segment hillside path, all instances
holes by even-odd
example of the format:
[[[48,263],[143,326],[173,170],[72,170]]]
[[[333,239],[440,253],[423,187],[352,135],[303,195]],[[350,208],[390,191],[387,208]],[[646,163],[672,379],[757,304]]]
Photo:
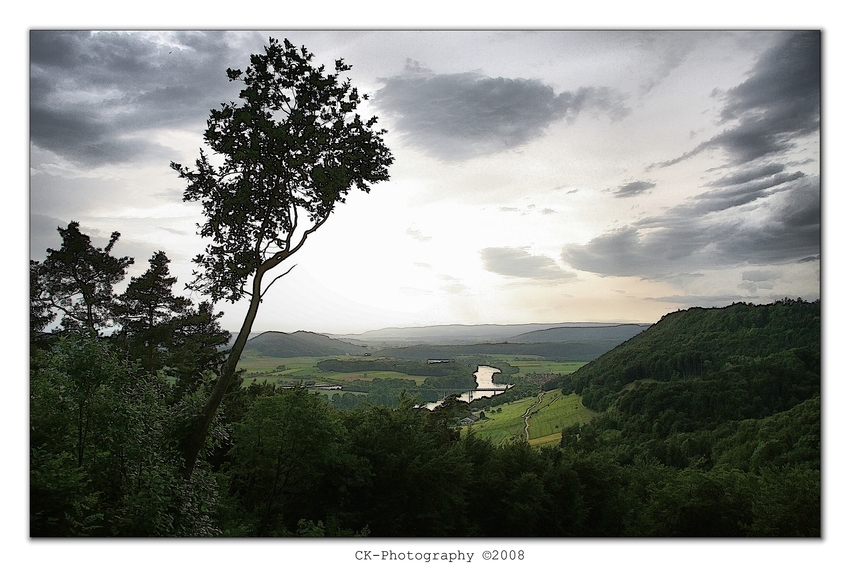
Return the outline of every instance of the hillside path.
[[[525,431],[526,441],[529,442],[530,441],[529,430],[530,426],[529,419],[533,411],[542,401],[543,393],[539,393],[536,402],[530,406],[526,411],[523,416],[525,423]]]

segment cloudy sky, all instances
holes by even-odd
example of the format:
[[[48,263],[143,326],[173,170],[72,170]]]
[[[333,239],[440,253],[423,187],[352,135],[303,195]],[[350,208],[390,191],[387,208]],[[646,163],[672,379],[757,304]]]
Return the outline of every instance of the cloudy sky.
[[[226,68],[245,68],[252,53],[261,51],[271,35],[307,47],[323,64],[344,57],[354,86],[371,97],[361,114],[378,116],[395,159],[388,181],[350,197],[292,260],[296,267],[269,291],[253,330],[358,332],[390,326],[583,321],[654,322],[668,311],[695,306],[723,306],[735,301],[762,303],[786,297],[820,298],[821,132],[820,34],[759,31],[298,31],[30,32],[30,257],[43,260],[45,248],[60,246],[56,228],[75,220],[101,246],[115,229],[122,233],[114,252],[136,258],[129,276],[140,275],[154,251],[165,250],[181,286],[191,278],[191,258],[204,250],[194,226],[203,220],[198,206],[181,202],[185,186],[169,167],[171,160],[190,165],[198,155],[209,110],[238,97],[238,85],[227,82]],[[225,328],[238,329],[246,305],[221,302]]]

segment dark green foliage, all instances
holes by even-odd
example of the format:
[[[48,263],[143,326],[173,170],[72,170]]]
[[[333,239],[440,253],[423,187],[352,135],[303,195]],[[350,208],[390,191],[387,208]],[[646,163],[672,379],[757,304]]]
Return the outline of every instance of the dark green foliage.
[[[280,535],[282,529],[295,531],[299,519],[323,519],[311,517],[316,503],[312,501],[323,482],[324,472],[331,466],[344,432],[323,395],[308,394],[305,389],[295,389],[272,395],[258,397],[240,422],[235,426],[229,471],[230,475],[230,493],[236,495],[246,512],[247,521],[256,535]]]
[[[718,310],[691,310],[667,316],[653,328],[576,372],[570,379],[584,395],[585,402],[605,411],[585,426],[575,426],[563,432],[561,450],[583,458],[600,457],[618,466],[627,481],[624,533],[629,535],[702,536],[818,536],[820,528],[820,361],[819,304],[786,300],[767,306],[737,305]],[[800,492],[792,494],[792,484],[798,484]]]
[[[344,423],[348,432],[347,450],[359,472],[347,490],[346,506],[340,515],[355,528],[368,525],[371,535],[380,537],[397,536],[448,536],[459,532],[463,522],[464,487],[468,481],[470,469],[460,450],[455,448],[457,435],[445,435],[445,427],[430,419],[429,411],[415,409],[411,398],[403,398],[395,409],[385,406],[362,406],[344,415]]]
[[[47,306],[61,315],[60,322],[64,329],[88,329],[92,331],[100,331],[112,324],[114,318],[115,300],[112,289],[114,285],[123,280],[127,267],[133,263],[133,258],[112,256],[111,251],[121,234],[113,232],[106,247],[102,249],[93,246],[88,236],[80,232],[78,222],[72,222],[65,228],[56,228],[63,240],[59,250],[47,249],[47,257],[43,263],[31,262],[31,317],[35,314],[34,321],[36,330],[42,330],[54,319],[48,315]],[[34,278],[37,283],[32,285]]]
[[[757,491],[753,500],[753,522],[749,529],[748,535],[782,537],[819,537],[821,533],[821,494],[820,471],[797,465],[787,465],[780,468],[764,468],[758,478]]]
[[[131,536],[150,535],[201,536],[218,534],[209,515],[216,498],[215,487],[206,473],[200,473],[189,482],[181,478],[175,431],[184,415],[191,411],[191,397],[168,405],[168,385],[164,378],[143,371],[126,363],[101,339],[73,334],[59,339],[51,352],[35,352],[31,370],[30,439],[30,532],[32,536]]]
[[[43,271],[40,262],[30,260],[30,334],[31,342],[37,341],[45,329],[55,318],[51,308],[51,303],[43,282]]]
[[[169,260],[164,252],[158,251],[149,260],[150,268],[140,276],[132,278],[125,291],[119,298],[116,312],[121,323],[121,334],[132,357],[139,359],[143,367],[149,370],[161,368],[164,364],[165,348],[172,343],[174,332],[180,318],[185,315],[192,303],[186,298],[173,295],[172,288],[178,279],[171,276],[168,268]]]
[[[820,303],[786,300],[770,305],[735,304],[723,309],[694,308],[669,314],[647,330],[583,367],[570,376],[570,388],[583,395],[586,405],[598,411],[605,410],[614,399],[609,395],[638,380],[672,381],[698,376],[710,371],[720,370],[727,364],[735,365],[746,359],[756,359],[799,348],[809,348],[820,343]]]
[[[708,372],[697,378],[667,382],[644,383],[619,394],[615,405],[619,414],[623,416],[624,426],[630,430],[650,433],[657,438],[666,437],[673,433],[711,428],[724,422],[765,417],[789,409],[798,403],[819,393],[820,375],[816,360],[808,350],[797,349],[770,356],[764,359],[750,361],[715,372]],[[804,359],[812,360],[808,366]]]
[[[758,471],[765,467],[781,468],[790,465],[804,467],[816,470],[820,470],[820,397],[813,397],[788,410],[759,420],[751,419],[721,425],[714,432],[715,440],[712,447],[712,458],[716,465],[725,468],[735,468],[747,471]]]

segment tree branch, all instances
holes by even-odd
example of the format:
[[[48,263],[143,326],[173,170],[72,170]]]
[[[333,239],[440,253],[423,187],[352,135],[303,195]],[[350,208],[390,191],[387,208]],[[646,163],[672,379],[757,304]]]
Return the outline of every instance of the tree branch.
[[[277,276],[266,286],[265,290],[261,292],[260,296],[261,300],[262,298],[273,284],[279,279],[285,276],[291,272],[297,264],[291,267],[283,273]]]

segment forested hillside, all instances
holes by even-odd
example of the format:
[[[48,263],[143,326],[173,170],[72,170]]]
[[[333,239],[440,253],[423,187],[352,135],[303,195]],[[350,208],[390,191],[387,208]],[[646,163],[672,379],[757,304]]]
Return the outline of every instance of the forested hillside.
[[[327,337],[328,336],[310,332],[298,331],[294,333],[269,332],[263,333],[249,340],[246,345],[246,349],[255,350],[265,356],[276,357],[319,356],[352,355],[364,354],[367,350],[363,347],[355,345]]]
[[[749,377],[747,381],[758,380],[757,375],[774,382],[785,404],[799,402],[818,392],[820,359],[820,303],[786,299],[770,305],[735,304],[722,309],[693,308],[668,314],[650,328],[572,374],[563,387],[581,394],[589,407],[600,411],[609,407],[623,387],[639,381],[677,382],[699,377],[703,380],[731,380],[744,375]],[[689,388],[698,388],[701,382],[689,382]],[[763,384],[752,386],[758,390],[768,386]]]
[[[611,474],[627,486],[644,485],[638,492],[645,506],[614,518],[619,527],[614,532],[639,535],[774,536],[819,536],[820,530],[820,303],[786,300],[769,305],[735,304],[723,309],[692,309],[669,314],[643,333],[564,379],[563,391],[581,393],[586,405],[602,412],[593,422],[563,431],[561,451],[606,463]],[[605,488],[614,499],[618,492]]]

